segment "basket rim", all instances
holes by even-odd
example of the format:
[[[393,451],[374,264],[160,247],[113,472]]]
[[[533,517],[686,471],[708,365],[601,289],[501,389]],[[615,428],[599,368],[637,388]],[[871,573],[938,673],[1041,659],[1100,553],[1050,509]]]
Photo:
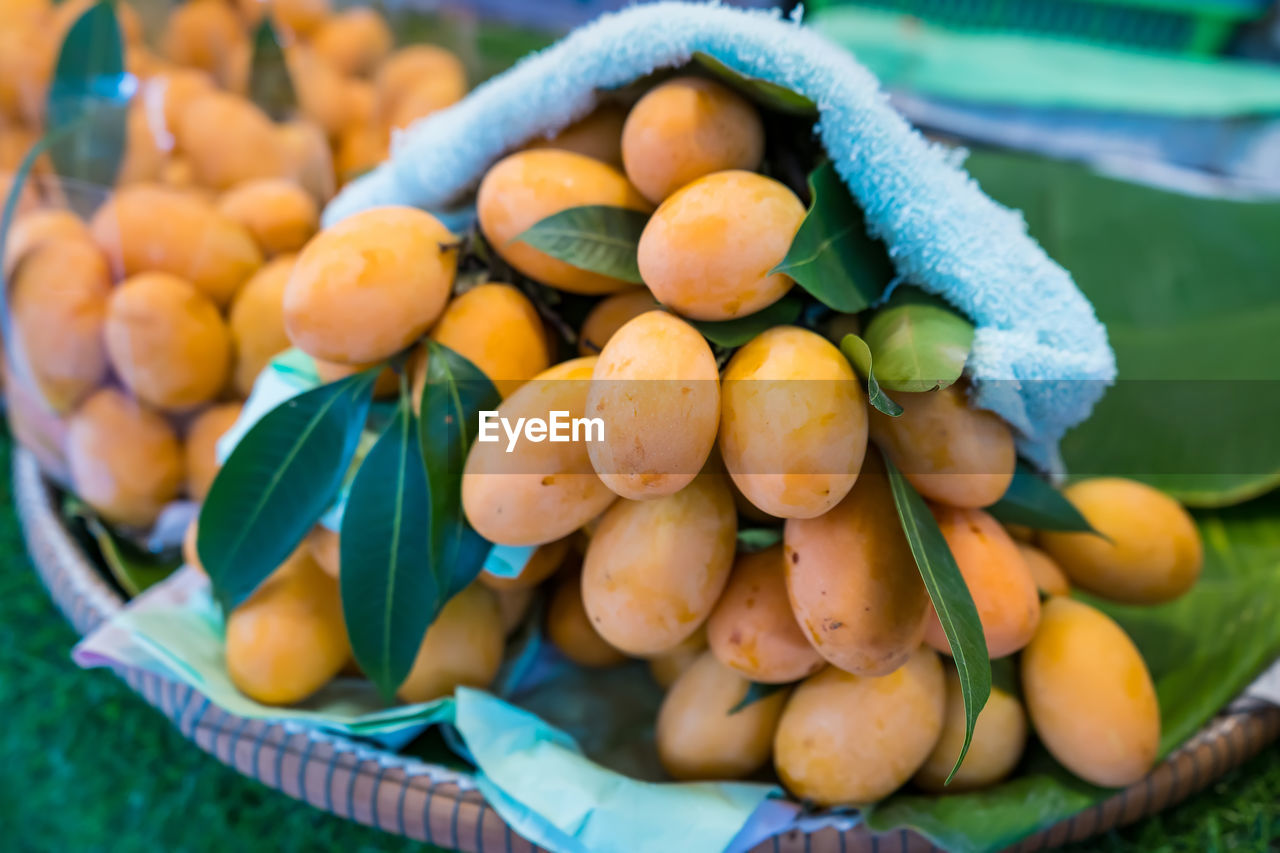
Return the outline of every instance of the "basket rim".
[[[458,771],[387,751],[345,737],[284,722],[250,720],[223,711],[194,689],[151,673],[117,666],[113,672],[174,724],[183,735],[230,768],[324,811],[398,835],[461,851],[527,853],[543,850],[518,834]],[[1070,818],[1043,828],[1009,849],[1032,852],[1082,840],[1169,808],[1206,787],[1280,737],[1280,708],[1263,702],[1234,702],[1226,708],[1138,782]],[[12,467],[14,499],[28,553],[54,603],[81,637],[119,611],[125,603],[79,546],[57,512],[53,486],[45,478],[33,453],[14,445]],[[860,853],[873,850],[942,851],[925,838],[908,828],[875,835],[861,823],[843,831],[829,826],[807,834],[795,828],[752,849],[780,853]]]

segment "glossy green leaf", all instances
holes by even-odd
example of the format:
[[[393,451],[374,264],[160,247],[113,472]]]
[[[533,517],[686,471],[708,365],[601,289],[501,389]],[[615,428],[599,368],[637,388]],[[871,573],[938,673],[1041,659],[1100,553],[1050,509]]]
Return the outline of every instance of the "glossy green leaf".
[[[869,402],[880,412],[893,417],[899,417],[903,412],[902,407],[888,397],[880,387],[875,374],[873,358],[870,348],[862,338],[853,334],[848,334],[841,340],[840,347],[841,351],[867,381]]]
[[[649,216],[645,212],[625,208],[605,205],[588,205],[566,209],[540,220],[513,240],[528,245],[577,268],[636,284],[642,283],[637,262],[637,245]]]
[[[857,313],[875,304],[895,274],[884,244],[868,235],[864,215],[831,161],[826,160],[807,176],[811,198],[810,207],[785,257],[771,272],[785,274],[826,306],[843,313]]]
[[[737,547],[739,552],[751,553],[764,550],[778,544],[782,541],[782,529],[772,527],[752,527],[750,528],[740,528],[737,533]]]
[[[981,623],[973,601],[956,561],[929,508],[888,457],[884,456],[891,491],[904,532],[950,647],[959,678],[965,708],[966,728],[964,743],[947,781],[963,761],[969,747],[978,715],[989,697],[991,685],[991,665]]]
[[[407,397],[358,468],[345,506],[339,540],[342,570],[340,580],[343,610],[353,653],[361,668],[388,701],[411,670],[424,636],[445,600],[442,579],[431,571],[429,552],[429,495],[416,421]]]
[[[879,386],[887,390],[918,392],[941,389],[953,384],[961,375],[971,347],[974,333],[973,325],[941,300],[910,287],[898,287],[885,306],[876,312],[867,325],[863,337],[874,357]]]
[[[1280,263],[1280,202],[1232,201],[1167,192],[1098,175],[1082,165],[980,150],[966,164],[986,192],[1002,203],[1023,210],[1030,232],[1056,261],[1068,269],[1106,327],[1119,367],[1119,382],[1109,389],[1088,420],[1067,434],[1061,449],[1072,475],[1113,474],[1143,479],[1196,506],[1221,506],[1254,497],[1280,485],[1280,444],[1274,437],[1280,417],[1280,292],[1276,276]]]
[[[281,45],[269,16],[264,16],[255,32],[248,84],[248,93],[251,100],[275,121],[281,121],[290,117],[297,107],[297,97]]]
[[[378,367],[295,396],[271,411],[252,427],[224,462],[203,504],[199,520],[197,550],[221,603],[229,610],[240,604],[291,554],[336,497],[353,458],[370,408]]]
[[[489,378],[467,359],[447,347],[433,341],[428,343],[429,349],[425,387],[421,403],[419,427],[430,501],[429,513],[428,570],[437,577],[443,597],[438,604],[437,609],[478,575],[491,546],[472,529],[465,519],[461,504],[461,477],[467,454],[476,436],[480,410],[496,410],[501,399]]]
[[[722,348],[732,348],[742,346],[761,333],[775,326],[795,323],[802,313],[803,303],[796,296],[789,294],[778,301],[756,313],[732,320],[722,321],[690,321],[692,325],[712,343]]]
[[[816,116],[818,111],[815,103],[807,97],[772,82],[740,73],[718,59],[704,52],[693,53],[694,61],[716,77],[749,98],[760,106],[781,112],[804,116]]]
[[[99,0],[82,14],[71,27],[63,42],[50,84],[47,105],[47,135],[55,138],[49,147],[49,155],[58,176],[100,187],[113,185],[125,153],[127,106],[136,89],[136,79],[125,71],[123,39],[113,5],[109,0]]]
[[[988,508],[988,512],[1004,524],[1017,524],[1039,530],[1092,532],[1093,528],[1080,512],[1051,484],[1023,462],[1019,460],[1010,487],[997,503]]]
[[[1155,681],[1162,719],[1161,755],[1167,754],[1194,734],[1280,653],[1280,493],[1242,506],[1198,513],[1196,520],[1205,544],[1205,567],[1199,584],[1177,601],[1152,607],[1128,606],[1087,599],[1116,619],[1137,644]],[[979,792],[950,794],[934,797],[902,793],[871,809],[866,818],[871,828],[880,831],[912,826],[946,849],[964,853],[993,853],[1044,827],[1052,825],[1105,799],[1113,793],[1076,780],[1036,745],[1011,780]]]
[[[746,693],[741,700],[728,711],[728,715],[733,715],[757,702],[792,686],[790,683],[770,684],[750,682]]]
[[[146,552],[127,540],[118,536],[86,505],[77,498],[68,495],[63,502],[64,516],[81,522],[98,547],[98,551],[112,576],[129,597],[134,597],[172,574],[181,565],[182,559],[177,556],[167,557]]]

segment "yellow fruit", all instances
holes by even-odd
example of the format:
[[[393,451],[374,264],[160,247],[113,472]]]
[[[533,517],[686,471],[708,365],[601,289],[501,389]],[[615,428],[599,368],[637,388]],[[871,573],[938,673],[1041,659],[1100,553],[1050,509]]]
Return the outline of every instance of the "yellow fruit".
[[[350,76],[370,75],[390,52],[393,44],[392,34],[383,16],[377,11],[368,7],[353,7],[345,10],[324,21],[312,35],[311,49],[341,73]]]
[[[719,445],[726,467],[741,493],[760,510],[780,518],[813,518],[829,510],[845,497],[855,482],[866,451],[867,409],[865,396],[847,360],[836,347],[813,332],[793,327],[776,327],[756,337],[736,353],[727,365],[721,386],[721,420]]]
[[[147,404],[167,410],[182,411],[212,400],[225,385],[230,369],[231,349],[230,334],[215,305],[190,283],[168,273],[139,273],[121,283],[112,294],[108,304],[105,331],[106,346],[113,368],[130,391]]]
[[[704,337],[692,327],[672,314],[654,310],[631,320],[613,335],[596,362],[586,404],[587,415],[604,421],[603,440],[591,442],[587,448],[595,471],[610,489],[624,498],[643,500],[673,494],[686,486],[702,470],[715,443],[720,417],[720,393],[716,360]]]
[[[583,601],[594,628],[612,645],[631,655],[646,656],[670,650],[695,631],[707,618],[724,588],[731,569],[736,543],[736,513],[723,475],[704,474],[677,493],[648,501],[621,500],[605,513],[587,549],[583,572]]]
[[[45,243],[54,242],[63,245],[80,240],[90,240],[88,228],[80,218],[70,211],[54,208],[31,211],[16,219],[9,233],[4,249],[3,270],[6,277],[11,276],[19,261],[29,252]]]
[[[932,753],[914,777],[915,784],[926,791],[938,793],[966,791],[986,787],[1000,781],[1010,774],[1021,758],[1027,739],[1026,715],[1017,697],[993,686],[989,698],[978,717],[969,749],[963,762],[948,785],[946,781],[963,746],[966,727],[965,709],[958,674],[950,665],[946,669],[946,713],[940,738]]]
[[[211,487],[220,467],[217,456],[216,442],[236,423],[243,407],[237,402],[212,406],[199,414],[191,423],[187,431],[184,448],[188,496],[197,501],[203,501]]]
[[[283,307],[284,291],[297,259],[292,254],[275,258],[266,264],[245,283],[232,304],[228,320],[234,353],[234,388],[240,394],[247,397],[256,379],[272,358],[290,347],[290,342],[284,328]]]
[[[446,604],[425,636],[410,673],[397,691],[397,697],[406,702],[424,702],[451,694],[458,685],[480,688],[488,687],[497,673],[502,657],[505,636],[497,603],[493,593],[480,585],[472,584],[457,594]]]
[[[158,139],[156,143],[167,151],[175,143],[170,134],[175,133],[181,116],[194,101],[216,90],[216,83],[208,73],[192,68],[172,68],[147,80],[142,89],[139,99],[143,107],[142,111],[148,120],[149,127]],[[161,121],[154,122],[153,105],[159,102]]]
[[[451,82],[427,78],[417,83],[402,96],[388,115],[387,123],[390,128],[406,128],[418,120],[424,118],[461,100],[466,90],[459,92]]]
[[[339,182],[345,184],[375,167],[389,156],[389,134],[385,128],[377,124],[347,126],[341,133],[334,154],[336,172]]]
[[[134,401],[118,390],[109,388],[98,391],[83,403],[68,421],[67,454],[74,492],[108,521],[132,527],[146,527],[154,522],[164,505],[178,496],[184,477],[182,451],[177,436],[164,418]]]
[[[350,365],[314,359],[314,364],[318,378],[324,384],[332,383],[372,368],[377,364]],[[396,396],[399,392],[400,377],[391,367],[384,367],[378,371],[373,390],[374,397],[382,399]]]
[[[554,443],[519,440],[510,454],[505,434],[496,442],[475,441],[468,455],[462,478],[462,503],[467,520],[482,537],[502,545],[541,545],[567,536],[604,511],[616,498],[593,471],[584,440]],[[551,411],[565,412],[568,419],[583,417],[587,390],[596,358],[581,358],[562,363],[543,372],[502,402],[497,415],[514,425],[521,417],[549,420]]]
[[[340,575],[340,538],[338,533],[318,523],[312,529],[304,540],[304,546],[312,558],[321,569],[332,578],[338,579]]]
[[[613,103],[603,103],[585,117],[571,124],[549,137],[531,140],[525,147],[531,149],[548,148],[569,151],[584,155],[620,169],[623,165],[622,146],[622,132],[627,113],[621,105]]]
[[[1114,787],[1129,785],[1141,779],[1153,765],[1159,749],[1161,721],[1154,684],[1141,655],[1125,632],[1106,615],[1084,603],[1056,596],[1045,603],[1040,627],[1021,657],[1022,686],[1028,712],[1038,737],[1054,757],[1076,775],[1095,785]]]
[[[67,422],[50,409],[41,395],[33,389],[5,363],[3,367],[5,412],[12,436],[17,443],[34,455],[43,472],[55,481],[65,486],[70,484],[71,477],[67,457]]]
[[[774,741],[774,765],[785,786],[796,796],[826,806],[871,803],[883,799],[907,781],[924,764],[941,736],[946,703],[945,681],[938,657],[932,650],[920,648],[895,672],[881,677],[856,676],[830,666],[797,686],[781,715]]]
[[[505,284],[488,283],[477,286],[451,300],[430,332],[431,339],[453,350],[469,360],[492,380],[502,396],[506,397],[551,365],[542,322],[532,302],[516,288]]]
[[[581,356],[598,355],[617,330],[634,318],[660,307],[646,288],[635,288],[606,297],[594,306],[584,321],[578,336],[578,351]]]
[[[415,44],[398,49],[378,68],[375,81],[380,113],[385,119],[391,117],[411,91],[428,86],[437,92],[443,105],[460,100],[467,91],[466,71],[458,56],[443,48],[426,44]]]
[[[157,115],[155,109],[148,104],[145,94],[131,99],[126,115],[126,135],[124,155],[117,174],[116,182],[119,186],[144,181],[155,181],[160,179],[170,153],[171,141],[161,115]]]
[[[486,571],[481,572],[479,579],[484,585],[496,591],[532,589],[554,574],[564,563],[569,550],[570,538],[566,537],[540,546],[535,550],[519,575],[513,578],[501,577]]]
[[[787,588],[794,616],[816,651],[836,667],[858,675],[886,675],[901,666],[921,643],[930,614],[930,601],[898,519],[886,477],[877,460],[862,473],[850,494],[837,507],[814,519],[789,519],[785,531]]]
[[[286,162],[291,165],[289,175],[320,202],[326,201],[333,195],[335,188],[334,165],[327,137],[318,125],[306,120],[299,120],[279,125],[277,129],[277,139],[285,154]]]
[[[606,667],[616,665],[626,660],[626,656],[602,638],[592,625],[583,605],[581,589],[580,573],[572,571],[555,582],[547,612],[546,623],[547,636],[560,652],[572,662],[584,667]]]
[[[249,50],[248,37],[231,5],[219,0],[193,0],[175,7],[169,14],[162,41],[165,56],[177,64],[198,69],[207,72],[225,86],[235,83],[239,70],[236,65],[243,61]]]
[[[628,178],[651,202],[660,202],[681,188],[709,174],[729,170],[755,171],[760,166],[764,152],[764,126],[751,102],[719,83],[698,77],[678,77],[656,86],[638,101],[627,116],[622,135],[622,156]]]
[[[261,266],[262,257],[252,237],[246,229],[219,214],[212,205],[180,191],[140,183],[121,189],[98,210],[90,224],[94,240],[107,255],[117,276],[129,276],[143,272],[166,272],[189,281],[220,307],[228,304],[242,283]]]
[[[226,623],[226,660],[229,677],[238,689],[250,698],[267,705],[285,705],[298,703],[312,695],[338,675],[352,655],[343,620],[338,582],[326,575],[303,550],[298,550],[267,579],[248,600],[231,612]]]
[[[271,0],[270,7],[272,18],[284,32],[292,34],[296,37],[309,37],[324,23],[331,13],[331,5],[329,0]]]
[[[450,294],[457,265],[455,238],[433,215],[408,207],[381,207],[359,213],[318,234],[300,254],[284,295],[285,327],[293,344],[316,358],[351,365],[379,362],[402,350],[425,333],[440,315]]]
[[[1069,595],[1071,590],[1070,582],[1055,561],[1039,548],[1014,540],[1041,595]]]
[[[648,659],[648,667],[652,677],[662,688],[670,688],[675,682],[702,654],[709,647],[705,623],[700,628],[672,649],[653,656]]]
[[[659,206],[644,228],[636,251],[641,278],[660,303],[682,315],[697,320],[724,321],[756,313],[781,299],[794,283],[788,275],[770,271],[783,260],[805,215],[805,207],[791,190],[772,178],[746,171],[726,171],[705,176],[676,191]]]
[[[956,507],[985,507],[1001,499],[1012,480],[1016,459],[1013,436],[1009,427],[995,413],[971,408],[960,386],[953,385],[939,391],[892,394],[904,411],[895,419],[876,411],[871,416],[871,436],[915,488],[928,500]]]
[[[218,203],[218,209],[224,216],[243,225],[253,236],[265,254],[269,256],[299,251],[319,228],[319,211],[315,199],[297,183],[283,178],[263,178],[240,183],[223,194]]]
[[[1168,601],[1185,594],[1196,582],[1203,566],[1203,549],[1199,533],[1191,516],[1176,501],[1154,488],[1138,482],[1114,477],[1080,481],[1064,489],[1064,495],[1102,536],[1083,533],[1042,532],[1040,543],[1077,586],[1104,597],[1131,604],[1153,604]]]
[[[504,636],[510,637],[520,627],[532,604],[534,593],[534,588],[493,590],[498,607]]]
[[[225,92],[211,92],[195,97],[181,113],[175,131],[178,146],[193,167],[197,181],[214,190],[226,190],[238,184],[256,179],[277,177],[289,173],[284,151],[278,140],[277,129],[268,116],[247,99]]]
[[[38,14],[32,17],[0,24],[0,119],[34,125],[41,121],[50,80],[57,55],[57,45],[46,31],[43,16]]]
[[[377,98],[373,86],[366,81],[348,77],[339,72],[327,61],[308,48],[293,48],[288,55],[290,74],[296,85],[296,92],[301,112],[318,126],[330,137],[337,138],[345,129],[372,124],[377,118]]]
[[[730,713],[745,697],[750,685],[748,680],[724,666],[710,653],[704,653],[674,683],[664,698],[657,720],[656,743],[661,763],[671,776],[679,780],[719,780],[745,777],[764,766],[770,757],[771,744],[787,695],[781,691],[760,699],[735,712]]]
[[[756,553],[743,553],[738,556],[728,583],[707,622],[707,638],[712,652],[721,663],[752,681],[763,683],[790,683],[812,674],[823,666],[824,660],[806,638],[797,622],[788,596],[782,546],[775,546]]]
[[[62,414],[71,410],[107,378],[108,366],[103,334],[112,282],[106,259],[93,243],[78,237],[67,241],[46,241],[27,252],[14,277],[9,296],[15,346],[21,354],[27,373],[52,411]]]
[[[618,170],[584,155],[558,150],[532,150],[510,155],[493,166],[482,180],[477,197],[477,216],[485,237],[500,256],[519,271],[539,281],[570,292],[589,294],[611,293],[628,287],[626,282],[569,265],[515,239],[539,221],[568,208],[586,205],[608,205],[646,211],[651,207]]]

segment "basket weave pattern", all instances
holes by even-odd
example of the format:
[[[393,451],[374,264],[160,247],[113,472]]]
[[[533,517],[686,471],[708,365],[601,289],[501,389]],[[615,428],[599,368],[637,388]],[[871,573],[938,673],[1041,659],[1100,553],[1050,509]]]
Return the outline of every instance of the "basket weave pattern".
[[[343,737],[235,716],[211,705],[207,698],[185,685],[134,669],[119,669],[116,674],[178,727],[182,734],[228,767],[327,812],[399,835],[470,853],[530,853],[542,850],[514,832],[468,783],[464,774],[372,748]],[[1280,708],[1261,703],[1220,714],[1139,782],[1067,820],[1038,832],[1011,849],[1025,853],[1084,839],[1166,809],[1202,789],[1280,737]],[[102,577],[61,522],[53,495],[32,455],[15,448],[13,468],[15,498],[29,554],[54,601],[79,634],[85,634],[121,608],[122,598]],[[876,835],[859,826],[843,831],[828,827],[807,835],[795,829],[759,845],[753,853],[913,853],[939,850],[926,839],[908,830]]]

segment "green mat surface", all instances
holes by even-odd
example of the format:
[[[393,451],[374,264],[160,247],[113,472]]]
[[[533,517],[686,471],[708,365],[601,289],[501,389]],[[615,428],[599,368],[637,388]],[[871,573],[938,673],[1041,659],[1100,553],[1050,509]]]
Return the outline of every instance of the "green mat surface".
[[[108,671],[79,671],[68,658],[76,637],[50,602],[26,556],[14,512],[8,473],[10,444],[7,434],[0,433],[0,682],[0,823],[6,851],[223,851],[247,848],[257,850],[412,851],[431,853],[435,848],[390,836],[320,812],[236,774],[183,738],[166,720]],[[1176,809],[1073,848],[1079,851],[1262,851],[1280,845],[1280,749],[1273,747]]]

